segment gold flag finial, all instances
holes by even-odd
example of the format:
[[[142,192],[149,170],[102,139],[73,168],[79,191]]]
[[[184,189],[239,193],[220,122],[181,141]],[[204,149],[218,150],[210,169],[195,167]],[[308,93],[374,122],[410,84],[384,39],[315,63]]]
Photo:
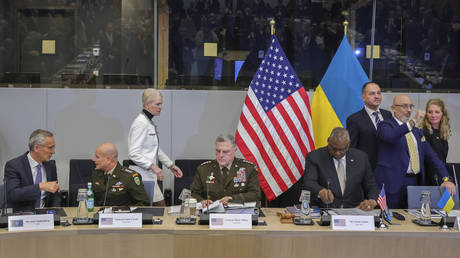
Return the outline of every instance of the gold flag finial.
[[[274,35],[275,31],[275,20],[273,19],[271,20],[270,21],[271,31],[271,35]]]
[[[343,11],[340,13],[344,16],[345,20],[343,23],[344,29],[344,35],[347,35],[349,22],[348,23],[349,12],[347,11]]]
[[[344,35],[347,35],[348,28],[348,24],[349,24],[347,20],[346,19],[343,23],[344,29]]]

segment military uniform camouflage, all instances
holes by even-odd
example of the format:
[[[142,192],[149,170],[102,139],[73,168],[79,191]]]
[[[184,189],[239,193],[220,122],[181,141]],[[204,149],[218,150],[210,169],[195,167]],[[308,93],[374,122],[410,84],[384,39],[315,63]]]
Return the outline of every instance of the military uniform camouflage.
[[[106,192],[107,191],[105,206],[149,206],[149,200],[143,184],[141,176],[136,172],[128,168],[124,167],[118,162],[115,168],[110,176],[104,175],[104,171],[100,170],[94,170],[91,179],[93,190],[95,197],[95,206],[103,206]]]
[[[221,172],[219,164],[216,160],[205,162],[198,166],[194,179],[191,186],[191,196],[199,201],[206,199],[206,182],[210,176],[209,191],[209,199],[214,201],[222,198],[225,196],[231,196],[233,200],[247,202],[256,201],[260,201],[260,189],[257,168],[253,163],[242,159],[235,158],[230,168],[228,177]]]

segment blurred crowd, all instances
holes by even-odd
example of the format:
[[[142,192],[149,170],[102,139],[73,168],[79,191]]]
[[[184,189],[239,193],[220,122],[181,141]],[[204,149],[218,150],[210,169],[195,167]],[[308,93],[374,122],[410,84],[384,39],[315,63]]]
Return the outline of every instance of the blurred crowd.
[[[276,19],[276,34],[285,52],[305,86],[317,86],[343,36],[343,20],[348,19],[355,44],[363,46],[370,43],[372,14],[372,0],[344,0],[328,1],[294,0],[158,0],[158,15],[167,14],[169,18],[169,33],[155,30],[153,1],[141,0],[131,1],[87,0],[25,0],[0,2],[0,78],[7,72],[40,72],[43,81],[75,58],[84,49],[97,44],[101,49],[102,73],[153,75],[154,65],[154,36],[156,32],[160,37],[169,34],[169,76],[168,85],[215,84],[215,59],[203,56],[203,43],[217,43],[221,58],[231,51],[245,51],[247,57],[236,84],[246,87],[263,56],[270,34],[269,19]],[[460,53],[458,41],[460,26],[458,0],[378,0],[377,4],[375,42],[384,48],[395,50],[401,55],[423,60],[425,64],[447,75],[455,76],[460,69],[458,62]],[[56,40],[56,55],[41,55],[41,42],[44,38]],[[224,61],[223,76],[229,72]],[[224,85],[230,84],[225,80]]]

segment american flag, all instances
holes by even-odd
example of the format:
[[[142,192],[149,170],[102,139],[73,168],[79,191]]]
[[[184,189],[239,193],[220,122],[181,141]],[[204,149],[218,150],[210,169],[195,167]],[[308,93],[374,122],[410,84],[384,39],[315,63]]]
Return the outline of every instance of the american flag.
[[[314,149],[313,133],[309,99],[307,94],[281,47],[277,38],[273,34],[270,46],[250,85],[242,110],[236,134],[237,145],[244,157],[248,160],[256,163],[260,171],[259,176],[260,184],[268,200],[272,200],[287,190],[300,179],[304,172],[305,160],[305,155]]]
[[[379,205],[383,213],[385,214],[388,221],[391,221],[391,219],[389,211],[387,206],[386,195],[384,187],[384,185],[382,185],[382,188],[377,200],[377,202]]]

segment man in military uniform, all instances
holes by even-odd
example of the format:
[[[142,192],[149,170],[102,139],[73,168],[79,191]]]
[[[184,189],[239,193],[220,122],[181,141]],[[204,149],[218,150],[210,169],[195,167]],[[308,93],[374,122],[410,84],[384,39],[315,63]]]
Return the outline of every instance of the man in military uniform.
[[[143,185],[141,177],[138,173],[128,168],[122,166],[118,161],[118,152],[114,144],[110,143],[104,143],[97,147],[93,160],[96,165],[96,167],[92,174],[91,181],[92,183],[96,206],[149,206],[149,200]]]
[[[204,162],[198,167],[193,181],[191,187],[191,191],[192,197],[197,199],[205,208],[207,203],[210,204],[214,201],[219,200],[225,205],[230,201],[247,202],[256,201],[260,201],[260,189],[256,166],[250,162],[242,159],[234,158],[237,150],[235,139],[232,135],[219,135],[216,140],[216,160]],[[207,191],[209,196],[207,197]]]

